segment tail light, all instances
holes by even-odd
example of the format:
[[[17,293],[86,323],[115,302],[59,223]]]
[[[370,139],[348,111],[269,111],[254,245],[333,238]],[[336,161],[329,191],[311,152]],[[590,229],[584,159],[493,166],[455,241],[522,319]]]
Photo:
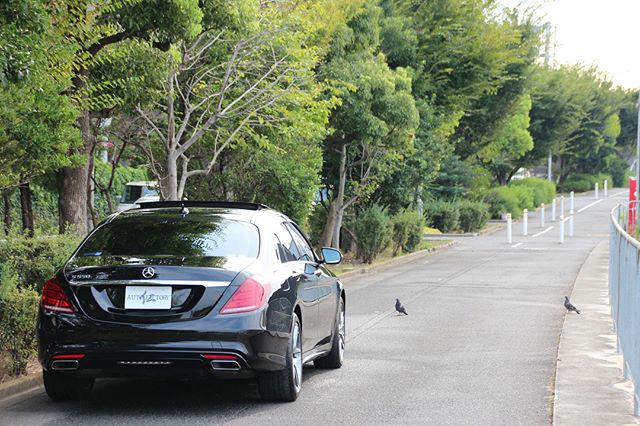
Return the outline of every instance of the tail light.
[[[268,285],[263,282],[264,280],[257,276],[253,276],[246,279],[222,308],[219,314],[227,314],[247,312],[256,310],[262,306],[268,297],[269,289]]]
[[[44,284],[41,301],[43,308],[48,311],[67,313],[74,313],[75,310],[61,286],[57,277],[53,277]]]

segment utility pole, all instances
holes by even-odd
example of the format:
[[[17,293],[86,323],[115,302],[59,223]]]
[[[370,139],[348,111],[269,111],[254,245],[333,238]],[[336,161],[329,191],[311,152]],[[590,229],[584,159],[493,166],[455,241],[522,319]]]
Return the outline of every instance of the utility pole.
[[[552,35],[550,22],[546,22],[543,27],[545,32],[544,57],[544,64],[547,68],[549,66],[551,57],[551,39]],[[553,181],[552,170],[552,151],[550,147],[548,155],[547,178],[548,181]]]

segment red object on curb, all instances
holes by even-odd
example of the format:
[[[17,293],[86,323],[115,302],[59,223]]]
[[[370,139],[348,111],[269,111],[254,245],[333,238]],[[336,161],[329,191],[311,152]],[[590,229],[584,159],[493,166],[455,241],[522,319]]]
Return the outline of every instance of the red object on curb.
[[[627,229],[630,234],[634,235],[637,221],[637,203],[636,196],[637,180],[633,177],[629,177],[629,195],[628,218],[628,227]]]

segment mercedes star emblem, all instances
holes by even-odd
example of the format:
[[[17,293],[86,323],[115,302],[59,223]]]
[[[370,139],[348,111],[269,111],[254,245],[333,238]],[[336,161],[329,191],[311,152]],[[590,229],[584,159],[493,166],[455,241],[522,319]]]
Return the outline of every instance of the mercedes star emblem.
[[[145,278],[151,278],[155,275],[155,271],[153,267],[145,267],[142,272],[142,276]]]

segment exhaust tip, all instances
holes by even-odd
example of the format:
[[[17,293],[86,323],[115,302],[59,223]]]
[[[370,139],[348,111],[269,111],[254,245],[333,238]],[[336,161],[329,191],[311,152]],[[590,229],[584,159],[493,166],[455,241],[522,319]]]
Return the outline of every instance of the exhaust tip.
[[[77,370],[79,366],[79,361],[77,360],[54,360],[51,365],[52,370],[61,371],[68,371]]]
[[[240,371],[241,367],[239,363],[235,360],[212,360],[211,365],[212,369],[218,371]]]

